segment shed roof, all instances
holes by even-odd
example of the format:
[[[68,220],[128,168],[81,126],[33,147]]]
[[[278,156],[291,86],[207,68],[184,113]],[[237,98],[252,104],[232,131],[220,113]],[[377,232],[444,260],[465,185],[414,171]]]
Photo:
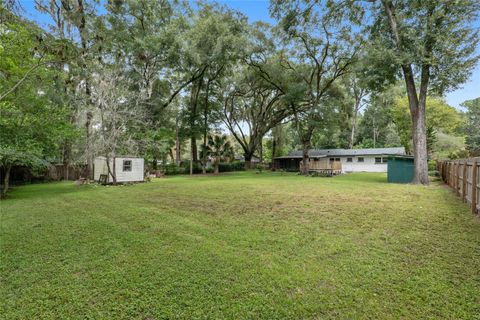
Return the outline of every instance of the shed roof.
[[[405,147],[397,147],[395,148],[381,148],[359,149],[311,149],[308,153],[309,157],[313,158],[317,157],[338,156],[356,156],[379,155],[405,155]],[[285,156],[274,158],[276,159],[303,158],[303,152],[296,150]]]

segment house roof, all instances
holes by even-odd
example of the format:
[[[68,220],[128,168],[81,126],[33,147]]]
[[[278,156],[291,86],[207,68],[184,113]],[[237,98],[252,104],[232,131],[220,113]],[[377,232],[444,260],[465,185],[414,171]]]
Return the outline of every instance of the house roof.
[[[245,161],[245,157],[242,155],[237,155],[236,157],[235,155],[235,160],[238,161]],[[258,157],[254,156],[252,156],[251,161],[255,162],[256,161],[260,161],[260,159]]]
[[[394,148],[381,148],[359,149],[311,149],[308,153],[309,157],[313,158],[317,158],[331,156],[356,156],[379,155],[405,155],[405,147],[396,147]],[[277,159],[302,158],[304,152],[296,150],[285,156],[274,158]]]
[[[126,155],[119,155],[114,158],[118,159],[123,158],[128,158],[143,159],[143,157],[134,156]],[[94,158],[106,159],[106,157],[104,156],[98,156]]]

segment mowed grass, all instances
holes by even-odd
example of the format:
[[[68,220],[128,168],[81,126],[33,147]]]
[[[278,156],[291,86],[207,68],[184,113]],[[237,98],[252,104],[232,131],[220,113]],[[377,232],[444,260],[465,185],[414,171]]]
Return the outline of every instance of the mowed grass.
[[[245,319],[306,319],[480,319],[480,222],[450,190],[435,183],[429,187],[393,184],[388,184],[384,174],[354,174],[328,178],[308,178],[291,174],[246,172],[215,177],[176,177],[159,179],[151,183],[115,187],[91,186],[75,187],[72,182],[32,185],[16,188],[9,199],[1,202],[0,318],[7,319]]]

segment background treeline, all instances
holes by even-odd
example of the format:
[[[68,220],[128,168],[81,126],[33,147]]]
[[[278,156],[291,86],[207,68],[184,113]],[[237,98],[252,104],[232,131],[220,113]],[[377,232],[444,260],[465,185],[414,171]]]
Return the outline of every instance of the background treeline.
[[[271,13],[278,23],[273,26],[263,22],[250,23],[243,14],[212,2],[199,2],[190,5],[178,1],[120,0],[100,2],[87,0],[35,0],[37,12],[50,16],[50,24],[46,30],[26,18],[20,2],[5,1],[0,8],[0,154],[5,188],[8,187],[8,175],[12,166],[24,166],[36,171],[51,163],[87,164],[87,176],[91,177],[93,157],[101,155],[114,159],[117,155],[138,155],[144,157],[152,169],[169,164],[182,165],[190,171],[206,171],[207,161],[231,161],[241,156],[248,168],[255,157],[265,162],[296,149],[325,148],[359,148],[403,146],[412,154],[415,145],[406,87],[400,75],[406,59],[412,59],[416,78],[419,52],[403,55],[389,40],[381,4],[368,4],[357,6],[355,2],[271,1]],[[433,84],[426,103],[426,128],[428,152],[432,158],[452,158],[480,154],[480,99],[465,101],[462,112],[448,105],[442,95],[466,80],[478,59],[475,54],[478,36],[469,24],[478,14],[478,3],[466,0],[460,5],[448,2],[414,1],[418,12],[404,4],[397,7],[397,16],[409,18],[437,12],[455,12],[454,19],[464,19],[465,24],[457,25],[447,21],[452,32],[464,32],[461,48],[450,38],[432,40],[438,47],[439,56],[448,50],[457,55],[445,58],[452,65],[430,63]],[[218,135],[225,135],[231,147],[207,147]],[[386,9],[391,1],[382,1]]]

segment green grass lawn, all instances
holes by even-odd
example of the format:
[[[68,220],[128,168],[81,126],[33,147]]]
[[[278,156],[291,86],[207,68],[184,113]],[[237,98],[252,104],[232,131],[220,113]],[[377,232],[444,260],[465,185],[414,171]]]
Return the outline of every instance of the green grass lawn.
[[[84,319],[249,318],[277,319],[281,318],[358,319],[480,319],[480,222],[450,190],[435,183],[430,187],[388,184],[383,174],[354,174],[328,178],[308,178],[291,174],[246,172],[215,177],[173,177],[130,186],[105,187],[92,185],[77,187],[71,182],[33,185],[15,188],[9,199],[1,202],[0,319]]]

